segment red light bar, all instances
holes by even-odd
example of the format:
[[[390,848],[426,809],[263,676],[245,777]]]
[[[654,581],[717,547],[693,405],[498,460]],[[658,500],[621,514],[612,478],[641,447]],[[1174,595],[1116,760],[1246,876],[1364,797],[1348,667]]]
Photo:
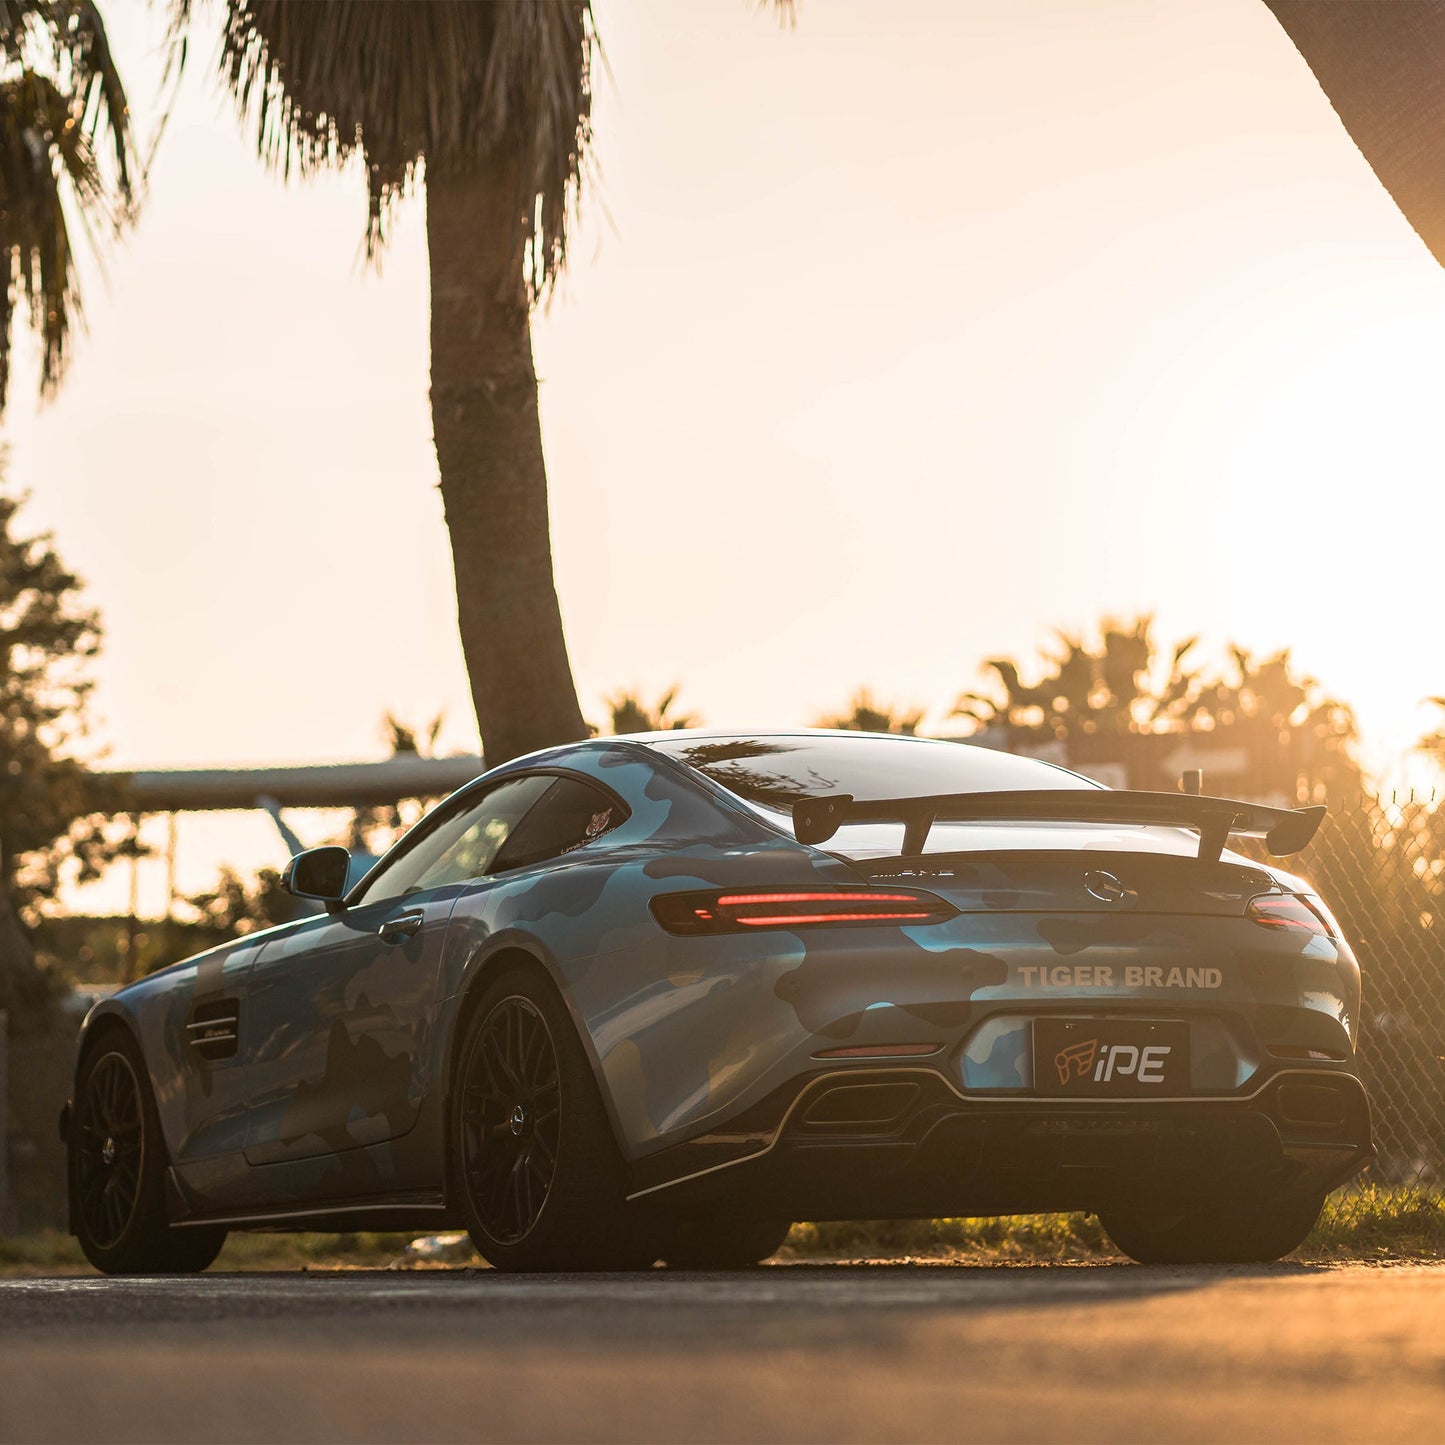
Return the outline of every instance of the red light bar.
[[[911,921],[927,920],[931,916],[925,911],[914,912],[802,913],[741,917],[734,920],[739,924],[754,927],[787,927],[799,924],[869,922],[882,920]]]
[[[809,903],[823,901],[872,903],[879,902],[918,903],[919,895],[909,893],[892,893],[875,890],[848,892],[828,892],[816,891],[789,893],[773,892],[721,895],[716,901],[720,907],[741,906],[754,904]]]
[[[668,932],[687,935],[735,932],[757,929],[791,929],[820,926],[928,924],[954,916],[956,908],[934,895],[920,892],[861,888],[849,890],[823,889],[784,889],[741,892],[694,892],[658,895],[651,902],[653,914]]]

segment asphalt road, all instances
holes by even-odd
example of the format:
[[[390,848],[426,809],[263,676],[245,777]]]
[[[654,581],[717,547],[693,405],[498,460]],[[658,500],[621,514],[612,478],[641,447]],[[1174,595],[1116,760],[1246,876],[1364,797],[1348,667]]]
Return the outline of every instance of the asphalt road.
[[[730,1275],[655,1271],[645,1276],[502,1276],[487,1271],[213,1275],[178,1280],[22,1279],[0,1281],[0,1439],[7,1441],[453,1441],[1012,1441],[1427,1440],[1445,1435],[1445,1266],[1323,1267],[1287,1264],[1250,1269],[1146,1269],[1138,1267],[779,1266]]]

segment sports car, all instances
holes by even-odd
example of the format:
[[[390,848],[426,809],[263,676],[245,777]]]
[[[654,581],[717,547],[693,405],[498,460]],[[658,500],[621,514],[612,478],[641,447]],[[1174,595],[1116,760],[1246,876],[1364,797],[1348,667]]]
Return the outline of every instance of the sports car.
[[[221,946],[121,989],[87,1016],[67,1112],[71,1224],[91,1262],[107,1272],[200,1270],[213,1261],[229,1230],[464,1229],[495,1268],[743,1267],[775,1252],[792,1222],[1090,1210],[1122,1251],[1142,1262],[1267,1260],[1289,1253],[1310,1231],[1325,1197],[1372,1158],[1369,1105],[1355,1068],[1361,972],[1330,910],[1305,881],[1228,848],[1231,835],[1262,838],[1271,858],[1300,850],[1319,827],[1323,808],[1283,809],[1195,794],[1114,791],[1042,762],[959,742],[827,731],[688,731],[586,740],[507,762],[440,803],[349,890],[345,849],[313,848],[290,861],[285,886],[325,911]]]

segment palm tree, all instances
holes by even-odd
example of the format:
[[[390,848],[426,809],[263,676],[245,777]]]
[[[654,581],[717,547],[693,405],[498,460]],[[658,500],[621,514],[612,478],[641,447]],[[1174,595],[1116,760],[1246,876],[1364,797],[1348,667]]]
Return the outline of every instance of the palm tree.
[[[820,716],[815,725],[822,728],[884,733],[897,733],[909,736],[915,735],[924,717],[923,710],[909,710],[875,699],[871,689],[863,687],[856,692],[850,702],[848,713]]]
[[[52,393],[66,371],[72,331],[81,316],[72,227],[77,223],[89,234],[118,231],[131,217],[136,198],[137,170],[124,88],[110,53],[102,18],[94,5],[83,0],[0,0],[0,261],[6,273],[0,293],[0,413],[8,395],[12,341],[17,311],[21,307],[40,344],[40,387],[42,396]],[[15,912],[8,882],[14,859],[0,858],[0,1006],[22,1014],[43,1008],[49,991]],[[0,684],[17,686],[22,700],[31,695],[18,654],[23,651],[13,636],[0,651]],[[41,597],[44,606],[59,609],[59,599]]]
[[[87,233],[116,232],[131,218],[136,197],[137,170],[124,87],[111,55],[101,14],[89,0],[0,0],[0,259],[7,283],[0,292],[0,411],[7,399],[14,314],[23,301],[40,344],[41,395],[53,393],[69,358],[71,333],[81,314],[72,227],[78,222]]]
[[[1127,624],[1106,618],[1099,629],[1100,641],[1095,647],[1076,635],[1058,634],[1059,649],[1045,656],[1046,669],[1035,685],[1023,683],[1018,665],[1010,659],[992,659],[984,665],[996,675],[1002,694],[965,693],[955,706],[954,715],[967,718],[980,729],[1000,728],[1012,739],[1072,740],[1082,735],[1152,732],[1183,724],[1194,708],[1203,683],[1183,665],[1197,638],[1174,647],[1166,674],[1161,666],[1151,635],[1152,618],[1144,615]]]
[[[283,171],[303,174],[363,157],[369,189],[368,253],[375,256],[385,239],[390,208],[424,173],[431,280],[431,400],[440,485],[452,548],[461,638],[486,759],[494,765],[522,752],[588,735],[573,685],[554,583],[529,315],[548,295],[566,259],[569,227],[588,168],[592,85],[597,49],[590,0],[540,0],[510,5],[465,0],[311,0],[224,0],[220,70],[243,115],[254,123],[261,159]],[[172,33],[182,46],[193,12],[205,0],[171,0]]]
[[[1438,261],[1445,265],[1445,5],[1427,0],[1268,0],[1267,5],[1309,66],[1361,153]]]
[[[696,715],[688,713],[675,714],[672,710],[680,689],[675,686],[659,698],[655,706],[648,704],[639,693],[624,690],[608,698],[606,702],[610,715],[610,731],[615,735],[687,729],[698,726],[699,720]]]
[[[985,663],[999,684],[992,692],[963,694],[953,713],[969,720],[975,733],[989,733],[1009,748],[1047,756],[1087,772],[1100,764],[1126,766],[1132,786],[1171,787],[1178,776],[1173,758],[1203,745],[1242,755],[1230,780],[1260,796],[1277,791],[1312,799],[1358,797],[1363,779],[1355,752],[1357,733],[1352,711],[1294,668],[1287,650],[1259,660],[1243,648],[1231,647],[1229,668],[1196,669],[1186,661],[1198,641],[1192,638],[1165,652],[1154,645],[1151,617],[1127,623],[1104,621],[1096,644],[1077,636],[1059,635],[1060,648],[1044,656],[1035,684],[1024,683],[1018,663],[1002,657]]]

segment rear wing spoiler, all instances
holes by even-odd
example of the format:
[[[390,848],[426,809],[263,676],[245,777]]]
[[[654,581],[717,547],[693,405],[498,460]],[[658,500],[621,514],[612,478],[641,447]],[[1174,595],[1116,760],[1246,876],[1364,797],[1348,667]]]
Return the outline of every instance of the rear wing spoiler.
[[[903,856],[920,855],[934,822],[1022,822],[1033,821],[1167,825],[1198,831],[1200,860],[1217,862],[1231,834],[1263,838],[1271,855],[1282,856],[1299,852],[1313,839],[1327,811],[1323,805],[1291,810],[1196,794],[1072,788],[1044,790],[986,792],[861,801],[846,793],[795,801],[792,812],[795,835],[801,843],[817,845],[826,842],[845,824],[865,822],[902,822],[905,826]]]

